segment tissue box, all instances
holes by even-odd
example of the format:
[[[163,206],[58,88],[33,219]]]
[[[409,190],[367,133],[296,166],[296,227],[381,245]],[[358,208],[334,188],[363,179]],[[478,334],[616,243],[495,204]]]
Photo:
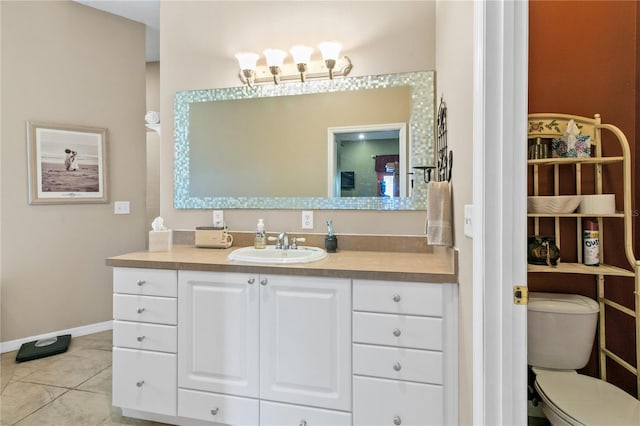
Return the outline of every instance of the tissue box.
[[[553,138],[551,142],[552,158],[579,157],[590,157],[590,146],[591,148],[590,136],[586,135],[569,135],[569,138],[565,135],[563,138]]]
[[[149,252],[163,252],[170,251],[172,247],[172,230],[165,230],[163,231],[149,231]]]

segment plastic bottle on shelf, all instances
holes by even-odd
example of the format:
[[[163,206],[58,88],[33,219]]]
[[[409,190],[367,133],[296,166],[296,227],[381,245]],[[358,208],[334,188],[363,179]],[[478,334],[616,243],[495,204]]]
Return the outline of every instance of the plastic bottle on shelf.
[[[583,264],[590,266],[599,266],[600,255],[599,246],[599,235],[598,222],[594,220],[587,220],[584,222],[583,239]]]

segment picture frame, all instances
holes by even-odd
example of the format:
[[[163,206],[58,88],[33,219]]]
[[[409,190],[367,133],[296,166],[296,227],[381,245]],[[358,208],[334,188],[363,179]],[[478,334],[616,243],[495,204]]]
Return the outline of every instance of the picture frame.
[[[59,204],[108,203],[107,134],[106,128],[27,121],[28,172],[29,204]]]

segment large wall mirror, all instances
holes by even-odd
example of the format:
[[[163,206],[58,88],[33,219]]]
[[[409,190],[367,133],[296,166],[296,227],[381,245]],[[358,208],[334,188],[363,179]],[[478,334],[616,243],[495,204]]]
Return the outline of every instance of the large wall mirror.
[[[175,208],[196,209],[339,209],[410,210],[426,208],[426,184],[420,171],[415,175],[412,167],[434,165],[434,71],[417,72],[271,85],[178,92],[175,97]],[[345,139],[346,133],[335,129],[362,129],[371,131],[349,132],[353,140]]]

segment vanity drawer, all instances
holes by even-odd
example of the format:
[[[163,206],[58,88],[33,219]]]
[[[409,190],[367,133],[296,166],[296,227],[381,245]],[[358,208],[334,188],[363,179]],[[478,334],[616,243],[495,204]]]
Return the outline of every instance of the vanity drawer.
[[[177,348],[177,327],[172,325],[164,325],[134,322],[113,321],[113,345],[119,347],[175,353]]]
[[[302,425],[311,426],[351,426],[351,413],[295,405],[261,401],[260,404],[260,426],[298,426]]]
[[[353,426],[374,426],[378,425],[391,426],[397,425],[406,426],[412,426],[443,425],[443,388],[437,385],[423,384],[374,378],[354,377],[353,410]]]
[[[114,268],[113,279],[114,292],[139,295],[161,296],[170,297],[177,297],[177,271],[173,270],[150,269],[136,268]]]
[[[176,416],[177,368],[176,354],[171,354],[121,348],[113,348],[113,379],[113,406]]]
[[[177,299],[175,298],[114,294],[113,307],[113,317],[117,320],[125,320],[164,324],[173,325],[177,325]]]
[[[418,349],[443,350],[443,323],[441,318],[422,317],[384,314],[353,312],[353,342],[405,347]]]
[[[443,365],[442,352],[390,347],[373,346],[353,344],[353,374],[379,377],[393,379],[438,384],[443,384]]]
[[[443,288],[441,284],[390,282],[366,280],[353,280],[353,309],[359,311],[366,311],[387,313],[432,316],[440,317],[443,313]]]
[[[180,388],[178,391],[178,416],[231,425],[257,425],[259,422],[259,401],[255,399],[184,389]]]

